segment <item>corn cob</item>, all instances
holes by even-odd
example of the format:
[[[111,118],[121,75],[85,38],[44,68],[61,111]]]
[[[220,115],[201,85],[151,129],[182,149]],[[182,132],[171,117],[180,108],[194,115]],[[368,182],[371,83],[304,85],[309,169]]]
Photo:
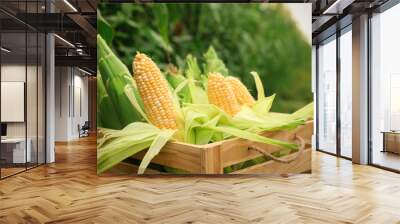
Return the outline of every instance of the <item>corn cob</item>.
[[[234,115],[238,112],[240,111],[240,104],[239,104],[231,87],[227,82],[225,82],[224,78],[221,74],[217,73],[211,73],[208,77],[208,90],[207,90],[209,102],[215,105],[227,113],[233,116]]]
[[[177,129],[176,113],[174,109],[172,96],[168,87],[168,84],[166,80],[155,63],[148,57],[144,54],[138,52],[135,57],[133,62],[134,74],[134,78],[136,82],[139,93],[144,104],[144,109],[151,123],[156,126],[162,129]]]
[[[252,96],[249,92],[245,85],[237,78],[233,77],[229,77],[225,78],[225,80],[231,87],[239,104],[241,105],[252,106],[255,102],[254,98]]]

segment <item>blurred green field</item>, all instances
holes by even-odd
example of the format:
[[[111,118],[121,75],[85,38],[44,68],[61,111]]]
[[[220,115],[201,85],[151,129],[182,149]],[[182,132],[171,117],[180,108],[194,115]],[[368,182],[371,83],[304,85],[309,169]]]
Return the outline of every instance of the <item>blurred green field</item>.
[[[279,112],[292,112],[312,101],[311,84],[311,46],[297,27],[290,14],[283,4],[141,4],[128,3],[120,4],[101,3],[99,7],[99,11],[104,19],[108,22],[113,29],[112,34],[112,46],[123,62],[131,69],[132,60],[137,50],[147,54],[164,70],[169,63],[182,68],[186,54],[191,54],[200,59],[209,46],[213,46],[228,68],[231,75],[238,76],[249,88],[254,96],[256,92],[255,87],[250,71],[257,71],[260,75],[264,84],[267,96],[277,92],[277,97],[272,110]]]

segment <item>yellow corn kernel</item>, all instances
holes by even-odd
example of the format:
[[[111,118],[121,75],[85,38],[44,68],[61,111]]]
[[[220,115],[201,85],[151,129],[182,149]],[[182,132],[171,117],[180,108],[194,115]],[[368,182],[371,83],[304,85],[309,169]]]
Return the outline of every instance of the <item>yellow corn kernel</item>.
[[[249,92],[245,85],[237,78],[233,77],[229,77],[225,78],[225,80],[231,87],[239,104],[242,105],[250,106],[254,105],[255,101],[251,94]]]
[[[241,108],[230,85],[226,82],[225,82],[224,78],[221,74],[217,73],[212,73],[208,75],[208,91],[207,89],[208,98],[210,103],[215,105],[227,113],[233,116],[234,115],[238,112],[239,112]]]
[[[140,95],[144,105],[144,109],[151,123],[161,129],[177,129],[176,114],[174,109],[172,96],[168,87],[168,83],[155,63],[148,57],[144,54],[138,52],[135,57],[133,63],[134,73],[134,77]]]

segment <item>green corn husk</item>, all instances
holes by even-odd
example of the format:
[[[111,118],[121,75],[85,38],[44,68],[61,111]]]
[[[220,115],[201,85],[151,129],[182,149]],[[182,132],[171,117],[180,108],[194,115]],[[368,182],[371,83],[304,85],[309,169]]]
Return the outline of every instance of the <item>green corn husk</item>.
[[[129,124],[136,121],[142,121],[143,119],[140,113],[131,102],[125,92],[127,89],[133,91],[136,98],[139,103],[139,105],[143,105],[136,88],[132,77],[129,71],[125,65],[118,59],[102,38],[98,34],[97,38],[98,54],[98,66],[99,70],[102,75],[104,85],[110,98],[112,102],[115,106],[115,110],[121,123],[122,127],[124,127]]]
[[[166,76],[166,78],[169,83],[173,89],[176,89],[182,82],[186,81],[186,79],[183,75],[179,74],[175,74],[167,73]]]
[[[298,119],[296,118],[301,119],[308,120],[313,118],[314,112],[314,103],[312,102],[302,108],[298,110],[292,114],[291,115],[293,118]]]
[[[97,76],[97,95],[98,125],[99,127],[115,129],[122,129],[121,124],[118,118],[116,113],[115,108],[109,96],[106,91],[105,87],[104,87],[102,78],[100,72]]]
[[[176,93],[182,103],[189,103],[191,102],[191,98],[189,93],[188,82],[186,78],[182,75],[180,74],[175,74],[167,73],[166,76],[166,78],[173,91]]]
[[[98,150],[97,157],[97,172],[102,173],[126,159],[143,150],[148,149],[148,150],[140,164],[138,175],[143,173],[153,157],[157,155],[165,144],[171,139],[176,131],[174,130],[162,130],[148,123],[135,122],[128,125],[121,130],[104,129],[100,129],[100,133],[104,136],[98,141],[97,146]]]
[[[179,96],[181,104],[183,103],[208,104],[208,97],[203,85],[204,84],[202,78],[201,71],[196,58],[189,54],[186,58],[186,68],[184,72],[185,76],[181,74],[167,74],[166,78],[170,84],[174,91]]]
[[[185,69],[186,77],[188,78],[192,78],[196,80],[200,80],[201,75],[201,71],[199,66],[197,62],[197,58],[189,54],[186,58],[186,71]]]
[[[204,57],[206,62],[204,65],[204,74],[208,75],[210,73],[217,72],[225,76],[226,76],[230,73],[229,72],[223,61],[219,58],[216,52],[212,46],[210,46],[208,50],[204,55]]]
[[[188,95],[190,95],[191,101],[190,103],[201,104],[208,104],[208,97],[206,91],[200,86],[202,85],[197,85],[201,77],[201,72],[197,62],[196,58],[189,54],[186,58],[187,66],[185,72],[188,82],[187,87],[188,85],[189,92],[188,90]]]

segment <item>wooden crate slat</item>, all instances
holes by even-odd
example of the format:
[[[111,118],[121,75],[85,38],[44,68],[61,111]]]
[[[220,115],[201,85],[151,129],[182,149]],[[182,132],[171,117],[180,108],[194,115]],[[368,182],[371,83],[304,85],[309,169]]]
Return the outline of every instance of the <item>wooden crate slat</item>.
[[[313,122],[311,121],[307,121],[305,125],[299,126],[296,131],[296,135],[302,137],[305,141],[306,144],[311,145],[312,143],[313,128]]]
[[[191,147],[190,145],[185,145],[177,143],[167,143],[157,156],[153,158],[152,163],[154,163],[180,169],[194,173],[201,173],[201,150],[195,147]],[[147,151],[147,150],[140,152],[133,157],[141,160]]]
[[[250,150],[248,149],[249,145],[248,141],[240,139],[235,140],[237,141],[228,142],[222,145],[221,146],[221,162],[223,167],[225,167],[239,163],[245,161],[253,159],[264,155],[254,150]]]
[[[310,148],[303,151],[301,155],[294,161],[288,164],[276,162],[272,160],[264,163],[255,165],[250,167],[233,172],[235,174],[254,174],[265,173],[272,174],[295,173],[302,173],[311,171],[311,153],[312,149]],[[294,153],[281,158],[290,159],[296,156],[297,153]]]

